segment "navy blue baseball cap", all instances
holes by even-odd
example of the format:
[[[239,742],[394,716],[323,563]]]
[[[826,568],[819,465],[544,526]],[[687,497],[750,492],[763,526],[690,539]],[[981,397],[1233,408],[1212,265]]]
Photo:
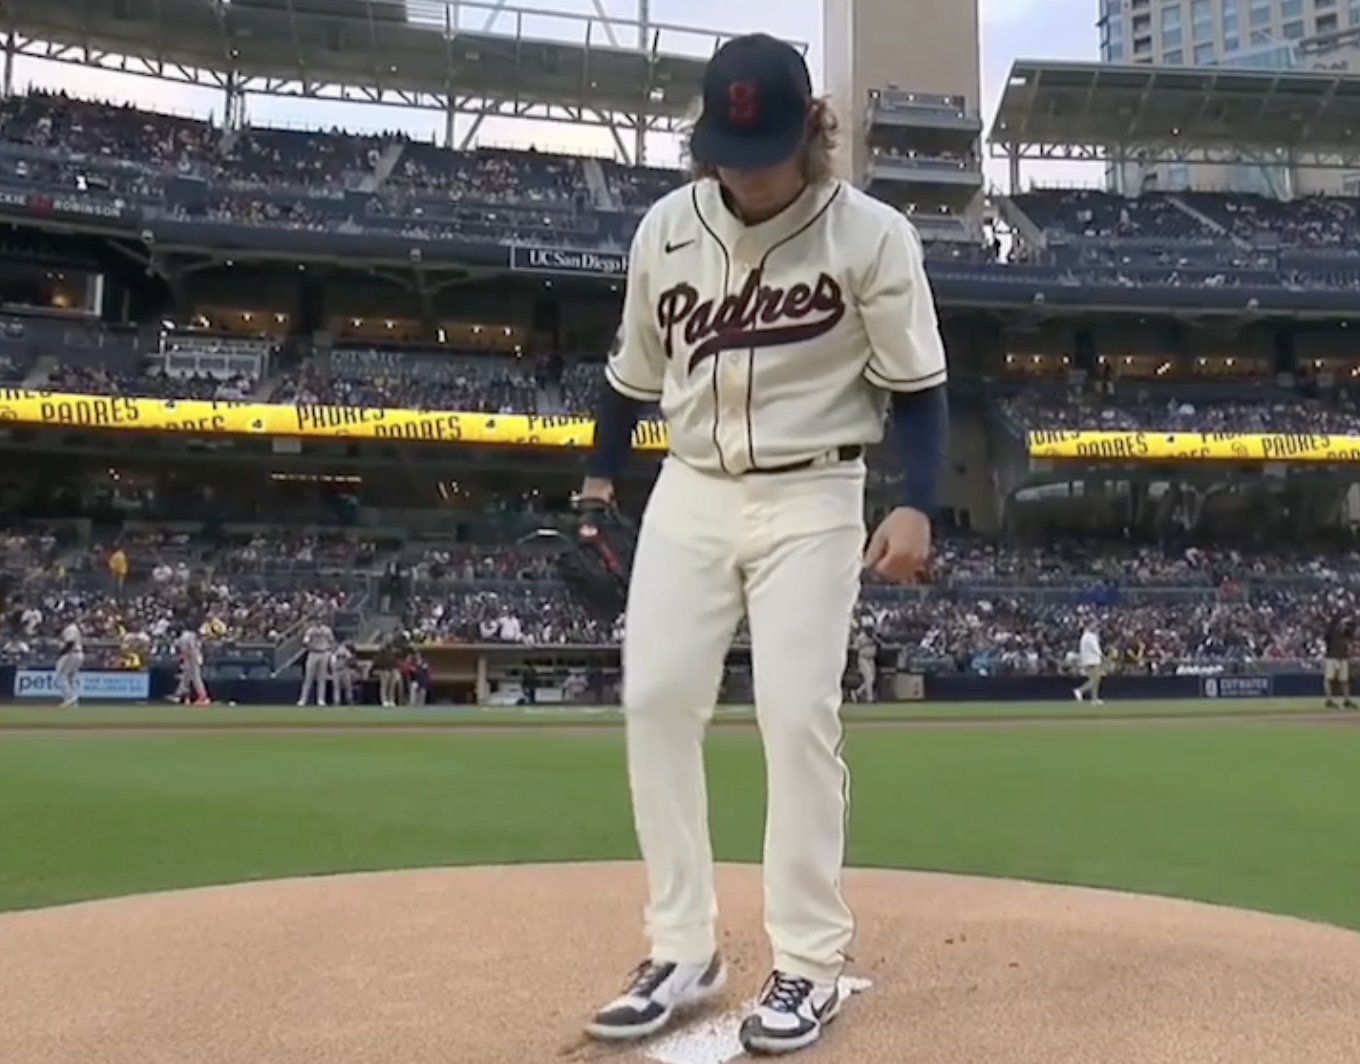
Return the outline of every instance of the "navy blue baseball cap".
[[[720,47],[708,63],[703,78],[703,111],[691,135],[690,151],[696,163],[731,169],[758,169],[783,163],[794,156],[806,135],[808,114],[813,100],[810,72],[801,53],[789,44],[767,34],[759,33],[734,38]]]

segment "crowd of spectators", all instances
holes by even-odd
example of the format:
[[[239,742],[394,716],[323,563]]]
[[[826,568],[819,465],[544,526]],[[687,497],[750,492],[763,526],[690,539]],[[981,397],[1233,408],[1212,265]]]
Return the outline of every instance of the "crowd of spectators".
[[[445,641],[548,645],[616,643],[622,630],[586,616],[555,577],[550,554],[529,546],[492,548],[450,543],[411,549],[347,534],[254,535],[198,542],[185,532],[129,534],[108,545],[73,544],[42,530],[0,535],[0,571],[5,575],[7,608],[0,637],[8,661],[30,660],[50,653],[63,625],[76,620],[100,662],[134,648],[146,658],[169,654],[172,639],[187,623],[199,628],[213,656],[225,648],[280,643],[309,618],[347,609],[358,593],[324,573],[342,572],[375,578],[405,553],[405,586],[390,607],[416,643]],[[905,590],[869,585],[860,601],[857,622],[917,667],[979,674],[1070,671],[1081,629],[1094,620],[1122,669],[1153,672],[1318,659],[1325,622],[1336,612],[1360,609],[1360,548],[1248,549],[1069,540],[1026,546],[958,536],[941,538],[925,584]],[[282,587],[258,579],[276,563],[311,572],[315,579]]]
[[[354,135],[338,129],[322,132],[267,129],[246,129],[233,139],[216,166],[216,173],[232,180],[253,184],[297,186],[315,188],[346,182],[347,178],[373,172],[390,135]]]
[[[1131,199],[1108,192],[1088,189],[1035,191],[1012,196],[1013,202],[1039,229],[1058,239],[1110,240],[1115,239],[1182,242],[1193,241],[1209,242],[1221,236],[1176,202],[1176,198],[1168,194],[1152,193]]]
[[[394,133],[370,134],[249,128],[225,134],[211,122],[32,91],[0,102],[0,161],[0,179],[95,192],[137,201],[149,215],[320,231],[382,231],[418,240],[485,239],[615,248],[626,246],[637,214],[685,179],[679,171],[537,152],[483,148],[457,152]],[[1044,237],[1040,247],[1019,240],[1004,254],[980,241],[939,241],[930,246],[932,260],[966,266],[1060,267],[1071,283],[1242,285],[1274,284],[1335,290],[1354,287],[1360,277],[1344,264],[1360,244],[1360,199],[1313,196],[1288,202],[1250,194],[1151,191],[1132,199],[1098,190],[1040,190],[1015,195],[1014,204]],[[212,183],[208,197],[185,200],[166,179],[171,174],[194,174]],[[975,158],[918,158],[921,165],[969,167]],[[597,162],[603,183],[589,176]]]
[[[416,595],[408,600],[402,622],[416,643],[441,642],[527,644],[538,645],[597,644],[616,642],[621,636],[621,625],[605,626],[590,616],[560,588],[527,584],[511,588],[457,590],[441,595]]]
[[[4,612],[0,619],[0,655],[11,663],[51,659],[66,624],[77,623],[83,633],[90,663],[107,668],[126,661],[129,653],[142,662],[173,657],[173,640],[188,626],[200,632],[208,658],[250,646],[273,648],[311,616],[330,616],[349,605],[351,592],[332,581],[302,586],[262,586],[258,578],[242,582],[242,576],[258,577],[263,560],[283,556],[298,558],[342,557],[347,565],[373,559],[363,544],[352,544],[347,552],[323,537],[266,538],[207,547],[183,532],[130,533],[110,545],[64,542],[51,531],[10,532],[0,537],[0,569],[4,582]]]
[[[530,150],[526,152],[489,149],[456,153],[427,144],[412,143],[407,145],[389,181],[396,189],[432,194],[431,198],[489,204],[585,208],[591,199],[579,158],[547,155]]]
[[[226,583],[202,583],[190,588],[173,581],[128,596],[82,589],[53,590],[22,599],[22,607],[11,613],[8,636],[10,657],[23,655],[23,651],[51,651],[66,624],[76,622],[96,659],[112,659],[129,646],[138,648],[144,659],[171,656],[174,639],[187,627],[195,628],[204,639],[209,658],[222,646],[254,644],[274,646],[301,623],[318,612],[329,613],[344,605],[344,593],[241,591]]]
[[[923,589],[938,598],[958,592],[1067,590],[1076,593],[1094,590],[1118,592],[1122,589],[1184,589],[1215,592],[1225,598],[1240,598],[1245,587],[1276,588],[1282,581],[1308,587],[1360,584],[1360,549],[1290,551],[1190,545],[1175,546],[1104,539],[1051,539],[1043,545],[1009,545],[981,536],[943,536],[937,539]],[[427,582],[488,583],[552,581],[555,577],[550,555],[531,546],[478,547],[454,545],[425,548],[410,568],[418,591]]]
[[[1182,200],[1221,226],[1234,238],[1252,244],[1262,243],[1302,249],[1324,250],[1330,253],[1354,254],[1360,238],[1360,202],[1353,197],[1313,196],[1287,201],[1256,195],[1229,196],[1190,192],[1181,195]]]
[[[131,106],[77,99],[66,94],[31,91],[26,94],[7,96],[0,104],[0,137],[4,142],[52,152],[58,157],[95,159],[115,163],[137,163],[149,168],[187,173],[200,172],[214,160],[221,133],[209,123],[200,120],[144,111]]]
[[[271,396],[271,401],[307,405],[331,405],[494,413],[534,412],[539,408],[537,384],[531,371],[491,358],[445,356],[441,360],[413,359],[397,368],[389,365],[380,373],[313,364],[283,378]]]
[[[1244,664],[1301,661],[1312,666],[1320,658],[1328,605],[1313,592],[1279,591],[1252,595],[1249,600],[1225,601],[1218,599],[1169,603],[1134,602],[1104,607],[1007,595],[965,601],[920,599],[876,605],[865,614],[880,640],[905,648],[907,658],[950,671],[980,674],[1074,672],[1076,649],[1083,628],[1092,621],[1103,631],[1104,643],[1121,670],[1168,674],[1187,667],[1231,667]]]
[[[98,366],[60,364],[53,368],[44,387],[51,390],[89,395],[147,397],[159,399],[238,400],[248,395],[254,386],[252,381],[241,377],[221,377],[205,374],[170,374],[161,369],[153,369],[144,373],[122,373]]]
[[[1213,402],[1155,399],[1134,394],[1102,397],[1034,392],[1000,401],[1003,415],[1018,431],[1063,429],[1251,433],[1360,434],[1360,412],[1345,400],[1331,402],[1289,394],[1254,402],[1233,401]]]
[[[283,565],[295,568],[314,567],[318,570],[342,568],[360,571],[371,569],[378,559],[379,545],[371,540],[354,538],[341,534],[326,535],[306,534],[255,534],[245,537],[230,539],[213,554],[213,572],[221,574],[255,574]]]
[[[1082,627],[1093,622],[1104,631],[1105,644],[1124,670],[1164,673],[1187,667],[1229,667],[1255,662],[1316,662],[1322,653],[1321,638],[1332,603],[1313,590],[1285,589],[1261,591],[1244,598],[1216,595],[1162,602],[1136,599],[1098,604],[1080,599],[1048,599],[1017,590],[983,596],[911,595],[863,600],[857,620],[882,644],[899,650],[907,660],[934,670],[980,674],[1072,672]],[[403,620],[417,642],[451,641],[536,645],[616,643],[622,633],[618,625],[603,625],[582,613],[561,587],[528,583],[412,597]]]
[[[481,581],[540,581],[554,579],[555,573],[552,558],[546,554],[525,549],[476,547],[460,545],[425,549],[408,569],[415,586],[452,582],[475,583]]]
[[[680,186],[685,176],[676,170],[642,166],[630,167],[609,161],[602,163],[607,189],[613,201],[626,211],[641,213],[662,197]]]

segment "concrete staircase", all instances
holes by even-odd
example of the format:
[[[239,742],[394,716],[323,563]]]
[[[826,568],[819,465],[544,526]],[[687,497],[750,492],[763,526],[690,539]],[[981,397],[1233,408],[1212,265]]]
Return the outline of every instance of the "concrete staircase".
[[[375,192],[384,184],[394,171],[400,160],[404,151],[404,142],[394,142],[384,148],[375,166],[373,173],[366,176],[360,186],[360,191],[367,192]]]
[[[33,390],[41,390],[48,385],[52,372],[59,366],[59,358],[54,355],[42,355],[34,364],[21,383],[22,388]]]
[[[1170,195],[1167,201],[1194,220],[1200,225],[1226,240],[1230,240],[1240,248],[1249,248],[1248,242],[1233,235],[1226,227],[1181,199],[1179,196]]]
[[[999,215],[1011,228],[1022,243],[1033,248],[1046,248],[1047,244],[1046,236],[1034,221],[1008,196],[997,197],[997,210]]]
[[[611,193],[600,162],[598,159],[588,157],[582,160],[582,170],[587,187],[591,194],[592,201],[597,209],[608,210],[618,210],[618,205]]]

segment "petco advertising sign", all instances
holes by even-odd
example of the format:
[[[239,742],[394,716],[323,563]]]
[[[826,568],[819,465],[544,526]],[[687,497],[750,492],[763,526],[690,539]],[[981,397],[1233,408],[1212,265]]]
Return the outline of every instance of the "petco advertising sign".
[[[149,674],[144,672],[93,671],[79,673],[77,680],[78,697],[82,699],[114,701],[138,701],[148,699],[150,693]],[[16,699],[59,699],[61,695],[53,670],[16,670],[13,693]]]

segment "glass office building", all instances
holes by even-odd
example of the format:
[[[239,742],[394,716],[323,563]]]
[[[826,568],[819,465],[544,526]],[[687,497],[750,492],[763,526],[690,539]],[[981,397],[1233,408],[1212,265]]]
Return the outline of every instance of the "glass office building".
[[[1119,64],[1226,66],[1263,70],[1285,70],[1314,65],[1304,53],[1307,46],[1315,55],[1317,40],[1348,38],[1347,30],[1360,30],[1360,0],[1098,0],[1101,60]],[[1283,195],[1293,194],[1297,177],[1280,167],[1236,166],[1219,175],[1191,174],[1190,170],[1226,170],[1221,167],[1157,166],[1157,183],[1160,187],[1183,188],[1193,183]],[[1335,186],[1339,177],[1334,174],[1323,182]]]

